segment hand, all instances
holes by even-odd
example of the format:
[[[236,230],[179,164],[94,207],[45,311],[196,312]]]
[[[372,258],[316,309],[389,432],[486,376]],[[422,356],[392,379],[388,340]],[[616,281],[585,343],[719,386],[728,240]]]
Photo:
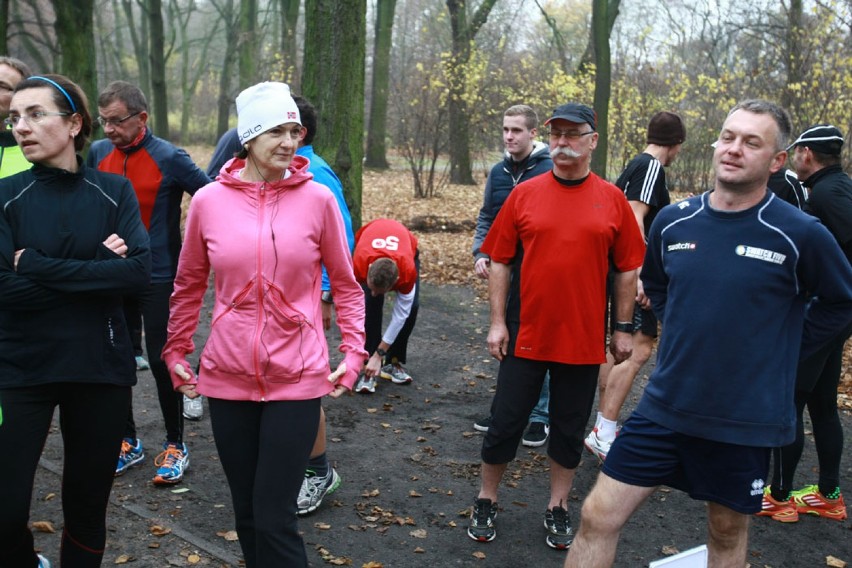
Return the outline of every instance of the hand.
[[[339,398],[343,394],[350,391],[347,387],[343,385],[337,385],[334,390],[330,392],[328,396],[332,398]]]
[[[13,261],[13,268],[16,272],[18,266],[19,260],[21,256],[25,249],[22,249],[15,251],[15,253]]]
[[[609,350],[613,356],[615,364],[618,364],[628,359],[632,355],[633,341],[633,337],[630,333],[615,331],[610,338]]]
[[[379,353],[373,353],[369,360],[364,368],[364,373],[367,377],[371,377],[378,376],[381,370],[382,357],[377,354]]]
[[[475,260],[474,270],[476,275],[483,279],[488,279],[490,274],[490,259],[483,257]]]
[[[503,360],[507,353],[509,338],[508,330],[505,324],[492,324],[489,330],[487,340],[488,350],[491,355],[499,361]]]
[[[188,384],[182,385],[175,390],[188,398],[193,399],[202,396],[196,390],[196,384]]]
[[[333,384],[337,382],[345,373],[347,368],[345,361],[341,362],[337,369],[333,372],[327,377],[328,381]]]
[[[187,382],[192,380],[192,375],[182,364],[178,363],[174,367],[174,372],[178,377]]]
[[[128,250],[124,240],[120,237],[117,234],[113,233],[102,243],[114,253],[122,257],[122,258],[126,258],[126,254]]]
[[[322,322],[324,330],[328,330],[331,328],[331,324],[333,311],[333,304],[324,302],[321,302],[322,316]]]

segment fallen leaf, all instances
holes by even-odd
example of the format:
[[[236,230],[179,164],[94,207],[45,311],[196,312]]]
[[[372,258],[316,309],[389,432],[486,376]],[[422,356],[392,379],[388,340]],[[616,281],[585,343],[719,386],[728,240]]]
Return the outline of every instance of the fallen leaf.
[[[832,568],[846,568],[847,564],[846,562],[838,558],[829,555],[826,558],[826,565]]]
[[[425,549],[422,548],[418,546],[418,547],[415,548],[413,552],[416,553],[425,553]]]
[[[332,528],[330,524],[321,522],[316,522],[315,524],[314,522],[314,527],[321,530],[328,530]]]
[[[664,555],[669,556],[674,555],[679,553],[679,550],[673,545],[666,545],[662,547],[661,551]]]
[[[477,551],[473,553],[472,556],[478,559],[483,560],[486,558],[486,554],[485,553],[480,551]]]
[[[160,547],[160,543],[156,542],[149,542],[148,547],[150,549],[157,549]]]
[[[44,498],[44,501],[49,501],[55,498],[56,496],[56,494],[51,492],[52,493],[48,493]]]
[[[216,533],[216,535],[222,538],[227,541],[232,542],[240,540],[237,533],[234,529],[229,531],[221,531]]]
[[[368,490],[370,491],[365,490],[361,495],[363,497],[375,497],[379,495],[380,493],[379,489]]]
[[[409,497],[413,498],[417,498],[422,497],[422,494],[421,494],[414,490],[410,490],[409,493]]]
[[[412,531],[411,532],[410,530],[409,535],[415,538],[423,539],[427,538],[427,531],[424,529],[417,529]]]
[[[184,493],[190,491],[190,489],[186,487],[180,487],[182,488],[177,488],[170,491],[174,494],[179,494]]]
[[[367,407],[366,412],[372,414],[377,413],[378,410],[375,408],[368,408]]]
[[[384,568],[384,565],[379,562],[371,561],[362,565],[362,568]]]
[[[151,534],[155,536],[164,536],[172,532],[170,528],[157,525],[153,525],[150,529]]]
[[[190,554],[187,558],[187,562],[190,564],[197,564],[201,561],[201,557],[197,554],[192,553],[194,554]]]
[[[32,523],[33,530],[44,533],[48,533],[52,534],[56,532],[52,523],[48,521],[36,521]]]
[[[132,562],[136,559],[131,556],[126,554],[122,554],[116,558],[114,562],[116,565],[121,564],[125,564],[131,562]]]

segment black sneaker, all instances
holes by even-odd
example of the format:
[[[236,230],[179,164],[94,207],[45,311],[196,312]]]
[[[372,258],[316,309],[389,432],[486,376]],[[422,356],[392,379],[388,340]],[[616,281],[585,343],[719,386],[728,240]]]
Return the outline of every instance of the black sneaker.
[[[548,532],[546,539],[547,546],[559,550],[568,550],[574,539],[574,535],[570,520],[566,510],[559,506],[557,506],[545,512],[544,521],[544,525]]]
[[[494,520],[497,514],[497,504],[488,499],[476,499],[472,512],[469,526],[467,532],[468,536],[472,539],[479,542],[491,542],[496,536],[496,530],[494,526]]]
[[[474,430],[481,432],[487,432],[491,424],[492,418],[489,416],[478,420],[474,421]]]
[[[527,430],[522,439],[522,445],[529,447],[539,447],[545,444],[549,435],[549,425],[541,422],[531,422]]]

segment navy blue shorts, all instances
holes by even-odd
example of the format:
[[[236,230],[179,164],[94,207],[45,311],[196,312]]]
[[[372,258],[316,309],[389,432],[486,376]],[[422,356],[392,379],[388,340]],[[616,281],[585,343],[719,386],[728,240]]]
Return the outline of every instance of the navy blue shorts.
[[[761,510],[762,498],[770,460],[771,448],[743,446],[709,440],[677,433],[653,422],[634,412],[624,424],[610,450],[601,470],[609,477],[630,485],[645,487],[664,485],[686,492],[692,499],[715,502],[742,514],[754,514]]]

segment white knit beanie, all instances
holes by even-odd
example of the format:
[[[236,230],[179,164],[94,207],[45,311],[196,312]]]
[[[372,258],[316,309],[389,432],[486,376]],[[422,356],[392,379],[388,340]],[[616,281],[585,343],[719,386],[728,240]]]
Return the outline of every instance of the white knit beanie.
[[[288,84],[277,82],[262,82],[244,90],[236,97],[236,105],[238,117],[238,125],[237,129],[240,145],[279,125],[287,123],[296,123],[301,125],[300,114],[297,106],[291,95]]]

